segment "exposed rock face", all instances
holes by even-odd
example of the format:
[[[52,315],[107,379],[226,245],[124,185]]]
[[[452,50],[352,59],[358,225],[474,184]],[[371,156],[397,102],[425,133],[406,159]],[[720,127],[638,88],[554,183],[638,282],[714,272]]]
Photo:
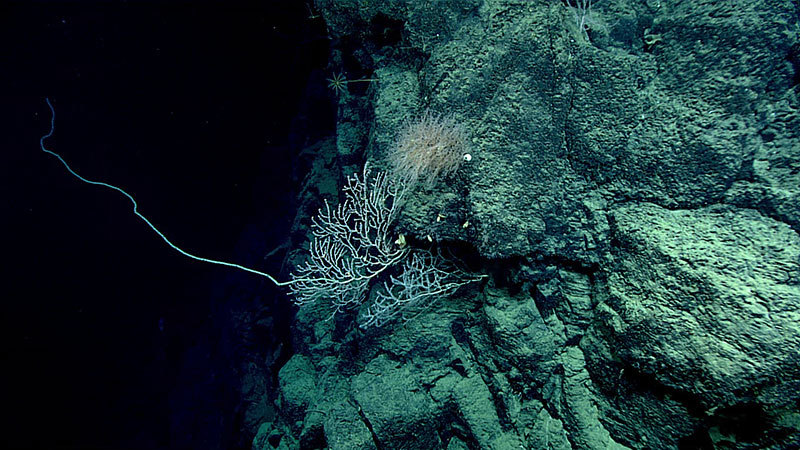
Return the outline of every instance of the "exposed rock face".
[[[332,70],[351,80],[340,93],[340,123],[335,158],[319,159],[329,169],[353,171],[363,150],[374,167],[386,167],[385,156],[402,121],[428,110],[451,114],[472,133],[471,159],[456,175],[410,193],[396,228],[414,245],[435,244],[458,251],[484,279],[391,326],[361,333],[346,313],[328,321],[324,310],[303,307],[296,317],[295,356],[281,372],[281,418],[262,426],[255,448],[405,449],[786,448],[800,440],[800,129],[797,3],[780,1],[704,2],[675,0],[599,2],[587,13],[553,1],[416,2],[395,0],[376,2],[329,0],[315,3],[328,24],[336,51]],[[311,177],[308,182],[328,186],[331,180]]]

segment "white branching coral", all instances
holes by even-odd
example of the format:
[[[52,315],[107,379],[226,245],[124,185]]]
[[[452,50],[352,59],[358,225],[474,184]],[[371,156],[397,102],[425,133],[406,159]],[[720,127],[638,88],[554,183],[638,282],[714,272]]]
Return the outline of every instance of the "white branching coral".
[[[437,253],[407,247],[403,235],[393,236],[390,228],[401,207],[407,184],[395,180],[381,171],[372,176],[366,165],[362,175],[349,176],[343,189],[344,201],[334,208],[327,203],[312,220],[312,241],[309,248],[309,258],[292,276],[289,286],[295,303],[301,306],[322,302],[336,313],[348,309],[360,307],[365,303],[368,290],[374,285],[378,287],[372,302],[362,309],[361,328],[381,326],[393,319],[419,307],[424,307],[453,292],[461,286],[478,279],[467,274]]]
[[[349,177],[343,189],[344,201],[333,209],[326,200],[325,205],[313,219],[312,229],[313,239],[309,249],[310,257],[293,275],[289,286],[296,304],[303,305],[313,303],[321,299],[330,299],[336,312],[361,304],[371,280],[387,269],[403,259],[408,254],[408,249],[395,244],[396,236],[390,235],[390,226],[398,213],[404,186],[395,182],[383,172],[378,172],[374,177],[370,175],[369,167],[365,165],[362,178],[355,174]]]
[[[426,250],[416,250],[411,252],[409,256],[404,259],[398,275],[389,277],[383,284],[383,289],[378,291],[376,300],[367,307],[361,318],[361,328],[367,328],[375,326],[381,326],[399,316],[408,319],[410,315],[418,314],[422,312],[440,298],[448,296],[456,291],[459,287],[480,279],[463,271],[442,256]]]

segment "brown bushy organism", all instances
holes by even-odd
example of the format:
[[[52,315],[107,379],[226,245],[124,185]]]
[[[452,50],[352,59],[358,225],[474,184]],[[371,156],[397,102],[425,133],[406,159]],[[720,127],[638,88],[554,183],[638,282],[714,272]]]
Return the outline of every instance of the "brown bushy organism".
[[[465,159],[469,139],[465,128],[450,116],[444,116],[426,111],[422,116],[414,120],[406,122],[400,131],[394,144],[389,153],[389,158],[395,178],[404,182],[411,187],[419,181],[424,182],[426,186],[431,187],[439,176],[447,176],[456,171]]]

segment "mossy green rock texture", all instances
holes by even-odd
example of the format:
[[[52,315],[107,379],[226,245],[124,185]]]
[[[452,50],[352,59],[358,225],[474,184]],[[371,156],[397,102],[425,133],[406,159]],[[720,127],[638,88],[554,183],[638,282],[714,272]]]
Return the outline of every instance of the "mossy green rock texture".
[[[328,169],[349,172],[363,160],[380,169],[401,125],[427,110],[451,115],[471,132],[470,159],[456,174],[410,192],[394,230],[412,244],[457,249],[485,277],[403,321],[363,333],[346,313],[332,319],[313,308],[302,308],[294,321],[296,355],[281,381],[282,415],[263,427],[257,447],[356,449],[752,449],[787,449],[800,442],[800,64],[799,4],[785,1],[595,0],[586,31],[577,28],[581,12],[560,1],[486,1],[319,0],[312,6],[327,22],[334,51],[330,70],[353,80],[339,96],[338,158],[324,159]],[[330,183],[310,176],[309,185]]]

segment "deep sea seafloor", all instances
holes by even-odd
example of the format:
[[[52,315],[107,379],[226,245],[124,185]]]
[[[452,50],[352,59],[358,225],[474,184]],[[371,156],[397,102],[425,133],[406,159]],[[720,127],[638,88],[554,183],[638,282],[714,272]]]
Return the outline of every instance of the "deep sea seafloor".
[[[441,450],[594,449],[800,449],[800,1],[671,0],[250,0],[225,2],[7,2],[1,6],[2,157],[4,262],[3,323],[3,448]]]

